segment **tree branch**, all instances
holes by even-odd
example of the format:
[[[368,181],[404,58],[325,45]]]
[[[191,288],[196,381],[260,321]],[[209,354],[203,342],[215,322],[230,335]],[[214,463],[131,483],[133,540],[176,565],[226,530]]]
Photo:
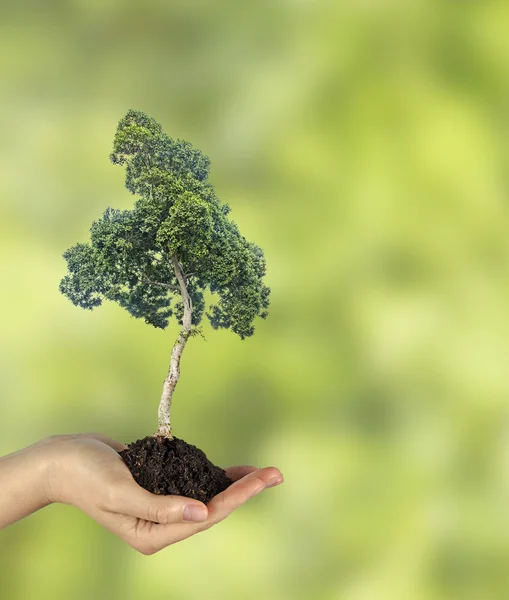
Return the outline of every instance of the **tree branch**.
[[[182,293],[180,287],[172,284],[167,284],[162,282],[158,282],[147,280],[143,280],[142,283],[147,284],[153,285],[166,288],[176,292]]]
[[[183,326],[189,330],[191,325],[192,305],[192,301],[186,286],[186,278],[183,272],[182,266],[176,257],[172,256],[172,264],[174,269],[175,275],[179,283],[180,291],[182,298],[184,306],[184,319]],[[188,319],[189,323],[185,323]]]

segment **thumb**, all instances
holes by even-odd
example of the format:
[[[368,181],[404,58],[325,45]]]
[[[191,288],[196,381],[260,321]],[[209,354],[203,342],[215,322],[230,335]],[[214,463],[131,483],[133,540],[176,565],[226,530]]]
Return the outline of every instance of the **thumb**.
[[[127,481],[116,486],[114,498],[111,504],[111,511],[158,523],[167,524],[185,521],[201,522],[206,520],[208,516],[208,510],[205,504],[193,499],[174,495],[157,495],[149,492],[140,486],[134,481]]]

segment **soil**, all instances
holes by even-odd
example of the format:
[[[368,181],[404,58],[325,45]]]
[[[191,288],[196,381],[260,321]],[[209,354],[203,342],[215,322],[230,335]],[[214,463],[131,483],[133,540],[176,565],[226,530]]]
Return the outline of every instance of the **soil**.
[[[150,436],[137,441],[129,445],[127,449],[121,451],[120,455],[131,472],[136,482],[151,493],[166,495],[179,495],[189,497],[207,503],[216,495],[229,487],[233,482],[226,474],[224,470],[210,462],[202,450],[176,437],[172,439]]]

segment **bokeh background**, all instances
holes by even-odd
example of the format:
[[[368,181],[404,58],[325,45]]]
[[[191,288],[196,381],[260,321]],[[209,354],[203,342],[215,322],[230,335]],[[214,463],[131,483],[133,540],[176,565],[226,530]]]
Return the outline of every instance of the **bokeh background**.
[[[509,3],[408,0],[205,2],[139,0],[71,0],[0,2],[0,454],[6,454],[50,434],[96,430],[128,442],[155,430],[158,399],[176,329],[159,332],[112,304],[89,313],[72,306],[57,290],[66,266],[60,255],[70,245],[87,239],[89,225],[108,206],[129,207],[134,200],[123,187],[123,171],[108,162],[116,122],[132,107],[155,116],[172,136],[188,139],[212,158],[211,179],[220,198],[230,203],[243,233],[265,249],[272,295],[271,315],[245,343],[231,333],[206,330],[207,342],[196,338],[186,350],[172,416],[177,435],[201,446],[217,464],[278,465],[286,477],[286,484],[254,499],[217,528],[148,558],[136,553],[71,506],[50,507],[0,532],[0,599],[5,600],[191,600],[207,598],[254,600],[495,600],[509,598]]]

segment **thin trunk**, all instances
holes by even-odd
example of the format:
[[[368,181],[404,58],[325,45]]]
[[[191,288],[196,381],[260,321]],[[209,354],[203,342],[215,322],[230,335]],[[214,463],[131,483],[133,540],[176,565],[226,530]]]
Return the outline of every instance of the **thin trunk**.
[[[159,408],[159,427],[156,436],[163,436],[172,439],[170,415],[172,396],[179,379],[180,371],[180,360],[191,331],[192,315],[192,301],[187,289],[185,280],[177,258],[172,255],[172,264],[179,284],[184,310],[182,326],[181,330],[172,350],[169,371],[164,383]]]

